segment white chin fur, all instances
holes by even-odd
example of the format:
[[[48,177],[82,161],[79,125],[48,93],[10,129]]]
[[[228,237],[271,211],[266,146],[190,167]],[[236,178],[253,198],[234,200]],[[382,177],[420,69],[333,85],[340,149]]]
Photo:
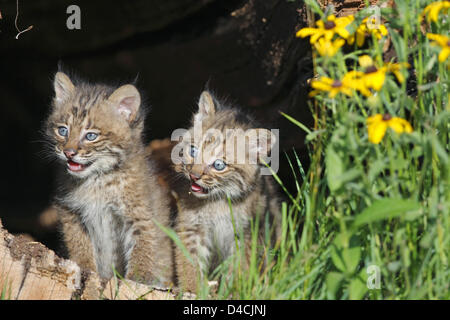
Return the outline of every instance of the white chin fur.
[[[67,171],[73,176],[79,178],[86,178],[91,175],[105,173],[111,170],[117,163],[117,159],[115,158],[102,157],[97,159],[91,164],[81,171],[71,171],[71,170],[67,168]]]

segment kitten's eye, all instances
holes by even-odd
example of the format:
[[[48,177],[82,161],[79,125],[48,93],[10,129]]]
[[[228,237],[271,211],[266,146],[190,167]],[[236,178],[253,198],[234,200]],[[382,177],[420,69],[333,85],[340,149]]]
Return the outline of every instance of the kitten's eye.
[[[85,140],[91,141],[95,140],[98,136],[98,134],[96,133],[91,132],[87,133],[85,137],[87,139]]]
[[[62,126],[60,127],[58,127],[58,134],[61,136],[66,137],[68,133],[68,129],[66,127]]]
[[[190,153],[191,157],[195,158],[197,156],[198,152],[198,151],[197,147],[196,147],[192,145],[191,145],[190,149]]]
[[[226,165],[224,161],[219,159],[217,160],[213,163],[214,168],[219,171],[221,171],[225,169]]]

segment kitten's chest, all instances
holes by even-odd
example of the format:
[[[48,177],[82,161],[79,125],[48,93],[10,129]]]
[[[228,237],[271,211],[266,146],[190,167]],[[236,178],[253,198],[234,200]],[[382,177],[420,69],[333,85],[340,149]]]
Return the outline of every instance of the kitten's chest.
[[[234,208],[232,214],[228,206],[229,205],[219,205],[206,208],[205,209],[202,215],[204,220],[204,226],[207,230],[207,245],[213,249],[218,249],[221,253],[228,254],[232,251],[232,248],[235,244],[234,237],[235,239],[235,231],[239,235],[241,230],[245,230],[249,224],[249,217],[243,208],[238,207]]]
[[[96,184],[88,184],[80,187],[67,196],[67,204],[75,211],[79,213],[81,220],[87,231],[91,240],[93,247],[97,270],[101,276],[107,278],[112,276],[112,265],[122,274],[126,271],[126,263],[124,259],[132,249],[134,243],[131,235],[132,233],[131,226],[126,216],[126,203],[121,194],[117,192],[117,188],[98,183]]]

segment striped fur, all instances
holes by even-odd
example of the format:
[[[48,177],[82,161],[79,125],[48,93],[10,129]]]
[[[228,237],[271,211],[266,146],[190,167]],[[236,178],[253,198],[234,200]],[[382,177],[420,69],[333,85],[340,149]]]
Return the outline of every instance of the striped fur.
[[[182,179],[173,187],[178,199],[179,212],[176,223],[176,229],[181,240],[193,259],[195,264],[190,263],[181,250],[176,250],[176,263],[177,275],[180,286],[187,290],[192,291],[197,289],[198,279],[205,276],[235,251],[235,234],[227,198],[231,198],[235,226],[238,234],[242,229],[248,263],[251,240],[251,221],[259,218],[260,232],[260,246],[264,237],[264,220],[267,214],[273,229],[273,241],[279,236],[280,216],[278,199],[272,177],[260,175],[260,163],[250,164],[248,152],[245,148],[245,164],[232,163],[231,158],[235,155],[225,152],[219,155],[217,146],[224,145],[231,136],[226,136],[226,129],[240,129],[239,134],[256,127],[252,119],[237,109],[225,107],[206,90],[201,96],[199,103],[199,110],[193,117],[192,126],[184,136],[180,144],[183,150],[181,157],[182,161],[173,167]],[[223,134],[223,139],[219,141],[205,134],[210,129],[215,129]],[[223,170],[216,170],[213,165],[215,159],[223,159],[227,165]],[[188,151],[191,144],[198,148],[198,156],[192,157]],[[202,188],[202,192],[193,192],[200,188],[191,186],[193,182]],[[202,135],[197,137],[194,128],[201,129]],[[199,180],[192,180],[192,175],[197,176]],[[195,160],[201,156],[201,163]],[[256,129],[263,132],[267,129]]]
[[[173,256],[169,239],[153,221],[157,221],[164,226],[169,226],[169,208],[167,191],[160,186],[152,170],[152,164],[147,157],[141,136],[144,125],[144,112],[137,89],[130,84],[117,88],[81,82],[74,85],[67,75],[57,72],[55,79],[55,95],[52,112],[47,121],[47,135],[53,145],[56,156],[66,167],[62,175],[62,184],[56,199],[64,240],[70,257],[83,267],[96,270],[102,278],[108,279],[113,276],[113,268],[120,274],[133,279],[151,283],[169,285],[173,279]],[[95,140],[89,141],[85,135],[91,131],[99,135]],[[68,131],[67,136],[61,136],[59,129],[63,125]],[[69,160],[65,154],[69,150],[75,151],[75,155]]]

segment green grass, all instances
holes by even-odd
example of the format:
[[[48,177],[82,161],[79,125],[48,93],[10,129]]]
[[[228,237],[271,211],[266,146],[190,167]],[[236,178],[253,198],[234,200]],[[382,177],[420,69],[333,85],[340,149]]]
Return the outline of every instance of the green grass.
[[[417,17],[431,1],[413,0],[397,0],[395,7],[381,10],[394,50],[393,62],[408,62],[411,68],[400,71],[408,79],[401,83],[389,72],[381,89],[368,97],[355,92],[350,96],[339,94],[332,100],[326,91],[317,95],[310,105],[315,121],[314,128],[309,128],[287,115],[285,117],[308,133],[310,168],[305,172],[297,154],[293,151],[286,154],[296,187],[295,194],[290,194],[280,178],[273,175],[290,200],[281,207],[283,218],[281,243],[266,256],[269,268],[263,269],[255,254],[248,270],[242,270],[240,252],[217,268],[210,278],[220,281],[216,292],[212,293],[206,284],[200,288],[198,298],[236,299],[450,299],[448,262],[450,243],[449,196],[449,119],[448,76],[449,60],[438,61],[439,48],[431,44],[425,33],[448,34],[450,17],[442,11],[437,22],[419,22]],[[347,45],[333,57],[315,56],[315,66],[318,76],[341,77],[350,70],[359,68],[357,58],[365,53],[378,63],[383,63],[382,48],[388,36],[379,40],[374,37],[366,39],[368,46],[361,48]],[[379,144],[369,142],[366,120],[375,113],[388,114],[408,120],[414,132],[399,134],[389,128]],[[355,18],[356,25],[369,14],[363,9]],[[233,271],[230,275],[227,271],[231,263]],[[309,0],[310,9],[318,10]],[[256,240],[253,249],[256,253]]]

